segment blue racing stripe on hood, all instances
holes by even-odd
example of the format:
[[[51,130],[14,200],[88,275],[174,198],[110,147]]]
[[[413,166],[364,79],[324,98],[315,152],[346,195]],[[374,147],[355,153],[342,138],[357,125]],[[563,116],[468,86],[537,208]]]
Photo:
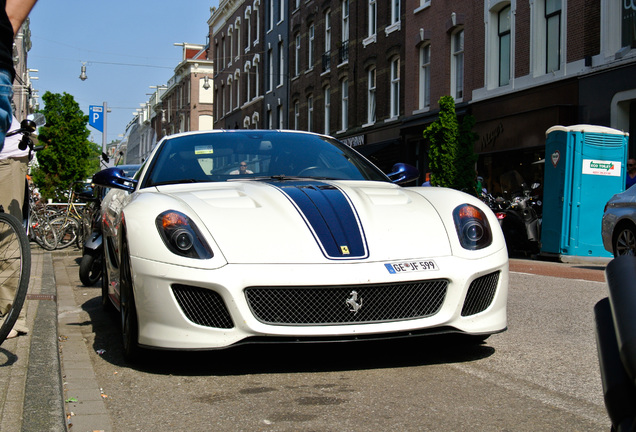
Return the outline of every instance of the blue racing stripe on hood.
[[[366,241],[362,227],[357,214],[351,202],[344,192],[335,186],[319,181],[281,181],[283,182],[269,182],[288,197],[305,220],[326,257],[332,259],[359,259],[368,257]]]

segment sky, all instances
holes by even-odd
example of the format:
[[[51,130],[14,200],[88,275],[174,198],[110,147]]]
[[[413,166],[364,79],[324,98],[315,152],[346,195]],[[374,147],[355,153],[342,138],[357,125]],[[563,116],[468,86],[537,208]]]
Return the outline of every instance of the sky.
[[[28,68],[39,70],[30,75],[39,79],[31,81],[39,96],[40,109],[44,107],[41,97],[46,91],[71,94],[85,115],[89,115],[89,106],[107,104],[110,111],[107,115],[107,143],[121,138],[136,109],[145,104],[154,90],[150,86],[165,85],[174,73],[174,69],[182,59],[182,48],[174,43],[205,44],[209,30],[207,22],[210,16],[210,8],[218,6],[218,0],[110,0],[106,1],[86,0],[38,0],[30,15],[30,24],[32,47],[28,54]],[[91,140],[101,145],[102,133],[88,125]],[[84,81],[78,79],[84,62],[88,79]]]

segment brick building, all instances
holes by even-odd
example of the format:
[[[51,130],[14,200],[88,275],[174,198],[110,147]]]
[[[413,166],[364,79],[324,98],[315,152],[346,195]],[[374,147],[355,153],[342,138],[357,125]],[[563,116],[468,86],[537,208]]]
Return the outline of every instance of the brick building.
[[[454,96],[458,115],[472,114],[476,119],[478,170],[495,189],[500,174],[516,168],[528,181],[542,180],[545,133],[550,126],[589,123],[634,132],[636,124],[636,84],[632,78],[636,70],[635,29],[636,2],[618,2],[614,0],[494,0],[476,1],[402,0],[353,2],[349,0],[265,0],[223,1],[210,18],[211,59],[215,60],[215,128],[249,127],[302,129],[333,135],[359,150],[387,171],[396,160],[413,163],[424,173],[428,168],[427,147],[421,132],[437,118],[439,97],[446,95]],[[244,40],[240,54],[228,41]],[[636,154],[635,144],[630,144],[630,154]]]
[[[213,10],[208,22],[210,33],[209,58],[214,62],[214,128],[225,129],[250,128],[267,128],[263,121],[263,60],[265,40],[264,17],[260,0],[245,1],[231,0],[222,0],[217,8]]]

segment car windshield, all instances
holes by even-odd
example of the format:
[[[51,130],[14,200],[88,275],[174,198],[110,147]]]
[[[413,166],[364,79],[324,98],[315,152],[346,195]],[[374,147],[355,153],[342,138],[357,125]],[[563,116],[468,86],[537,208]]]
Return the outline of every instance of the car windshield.
[[[334,139],[318,135],[296,132],[245,130],[239,130],[182,135],[165,139],[151,161],[147,173],[142,181],[141,188],[166,184],[197,182],[220,182],[225,181],[300,178],[389,181],[387,177],[376,167],[350,148]]]

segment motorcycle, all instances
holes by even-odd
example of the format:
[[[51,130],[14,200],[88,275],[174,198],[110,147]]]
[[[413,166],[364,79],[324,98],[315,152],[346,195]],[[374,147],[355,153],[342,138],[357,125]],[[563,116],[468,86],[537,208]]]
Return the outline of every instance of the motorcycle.
[[[534,192],[540,187],[540,183],[534,183],[531,187],[527,186],[518,172],[513,171],[502,176],[501,183],[504,188],[504,195],[508,195],[509,199],[502,197],[496,198],[489,194],[485,194],[484,200],[495,213],[502,229],[508,249],[510,254],[517,254],[530,255],[539,253],[540,249],[541,220],[542,216],[542,203]]]
[[[104,188],[96,185],[93,190],[89,192],[80,193],[80,199],[86,202],[87,230],[83,247],[83,255],[80,263],[79,272],[79,277],[84,286],[94,286],[102,276],[102,271],[104,255],[103,239],[101,227],[101,219],[100,210],[101,202],[105,193]]]

